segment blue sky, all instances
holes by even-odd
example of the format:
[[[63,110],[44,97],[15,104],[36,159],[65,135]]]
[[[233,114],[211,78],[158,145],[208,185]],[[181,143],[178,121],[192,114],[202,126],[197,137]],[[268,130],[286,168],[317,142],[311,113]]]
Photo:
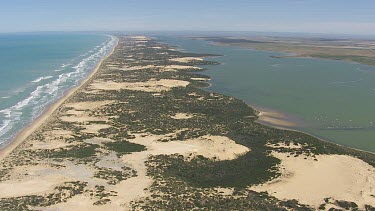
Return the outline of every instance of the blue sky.
[[[190,0],[186,1],[174,0],[0,0],[0,32],[45,31],[99,31],[165,30],[232,31],[299,32],[349,34],[364,34],[375,35],[375,0]]]

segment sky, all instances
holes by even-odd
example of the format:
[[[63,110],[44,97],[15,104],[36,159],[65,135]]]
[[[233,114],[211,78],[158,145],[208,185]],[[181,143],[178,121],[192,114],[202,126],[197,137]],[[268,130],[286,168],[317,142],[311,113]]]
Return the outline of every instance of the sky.
[[[375,0],[0,0],[0,32],[68,31],[248,31],[271,32],[291,32],[314,33],[375,35]]]

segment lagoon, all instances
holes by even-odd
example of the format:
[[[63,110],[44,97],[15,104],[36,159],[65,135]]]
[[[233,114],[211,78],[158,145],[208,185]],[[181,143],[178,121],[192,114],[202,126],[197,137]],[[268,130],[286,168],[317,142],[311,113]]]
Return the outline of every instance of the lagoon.
[[[308,58],[276,58],[274,57],[286,55],[285,53],[262,51],[229,46],[214,46],[211,42],[181,37],[164,36],[158,38],[187,51],[194,52],[220,54],[225,56],[210,59],[223,63],[221,65],[207,67],[210,69],[203,73],[210,76],[212,85],[208,90],[236,97],[257,108],[268,109],[282,113],[289,117],[289,121],[295,121],[298,125],[292,128],[342,145],[368,151],[375,152],[375,114],[374,110],[375,104],[375,67],[342,61]]]

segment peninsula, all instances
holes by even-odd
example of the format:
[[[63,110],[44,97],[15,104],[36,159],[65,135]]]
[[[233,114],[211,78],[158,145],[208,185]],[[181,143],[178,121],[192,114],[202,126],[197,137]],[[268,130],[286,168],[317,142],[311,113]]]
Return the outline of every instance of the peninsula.
[[[204,74],[204,68],[218,63],[204,59],[220,55],[181,52],[154,38],[142,36],[117,35],[119,41],[111,55],[106,58],[88,79],[54,106],[34,125],[28,128],[10,145],[1,151],[0,170],[0,210],[186,210],[190,209],[209,210],[326,210],[334,209],[375,210],[375,155],[321,140],[300,132],[277,129],[258,123],[257,112],[242,101],[232,97],[206,91],[201,88],[209,86],[209,77]]]

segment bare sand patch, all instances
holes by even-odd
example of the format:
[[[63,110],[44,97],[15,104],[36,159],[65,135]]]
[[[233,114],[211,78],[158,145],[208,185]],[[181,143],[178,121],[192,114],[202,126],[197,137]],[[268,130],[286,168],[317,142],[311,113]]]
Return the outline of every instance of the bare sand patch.
[[[101,117],[87,116],[61,116],[60,119],[65,122],[91,122],[104,121],[106,120]]]
[[[299,202],[313,206],[316,208],[320,205],[324,203],[324,198],[331,198],[337,200],[353,201],[358,204],[362,209],[365,204],[375,205],[375,168],[363,161],[353,157],[342,155],[316,155],[318,161],[314,161],[312,158],[306,159],[302,157],[287,157],[289,153],[281,153],[273,152],[272,155],[280,159],[281,163],[280,167],[282,175],[281,177],[261,185],[251,187],[252,190],[259,191],[266,191],[270,194],[280,199],[297,199]]]
[[[72,138],[73,133],[72,131],[64,130],[58,128],[54,128],[54,129],[44,133],[44,137],[45,136],[48,138],[52,137],[54,138],[58,137],[57,138],[61,137],[66,139],[67,138]]]
[[[58,117],[63,121],[72,123],[77,122],[82,123],[89,122],[106,121],[109,119],[106,117],[100,117],[90,116],[89,112],[95,110],[96,110],[106,105],[112,104],[115,101],[87,101],[85,102],[69,103],[64,106],[67,108],[72,108],[72,109],[65,112],[66,116],[62,116]]]
[[[74,108],[76,110],[82,110],[80,111],[89,110],[95,110],[102,107],[106,105],[109,105],[113,103],[115,101],[111,101],[107,100],[108,101],[88,101],[84,102],[68,103],[63,106],[69,108]]]
[[[145,36],[132,36],[129,38],[136,40],[149,40],[149,38]]]
[[[13,197],[43,193],[50,191],[51,191],[57,186],[65,182],[69,181],[66,177],[59,175],[48,175],[50,176],[43,177],[39,177],[33,178],[29,180],[23,181],[15,181],[11,180],[3,182],[0,183],[0,198]]]
[[[123,89],[135,91],[153,92],[157,92],[168,91],[176,87],[185,87],[190,84],[188,83],[190,82],[180,80],[166,79],[157,80],[153,79],[148,80],[150,81],[141,82],[137,82],[131,83],[127,82],[119,83],[110,81],[108,82],[97,82],[90,85],[91,89],[113,90],[119,90]]]
[[[228,196],[232,196],[234,191],[234,188],[226,188],[220,187],[218,188],[214,188],[214,190],[215,190],[221,195]]]
[[[197,92],[193,92],[188,94],[190,96],[202,96],[196,93]]]
[[[81,194],[73,197],[65,202],[50,206],[51,207],[43,207],[42,209],[46,211],[50,211],[69,210],[90,211],[94,211],[113,210],[121,210],[120,207],[116,206],[111,203],[104,205],[99,206],[93,205],[96,201],[86,194]]]
[[[175,115],[171,116],[171,118],[176,119],[189,119],[195,116],[193,114],[185,113],[176,113]]]
[[[202,68],[194,66],[180,65],[168,65],[164,66],[164,69],[168,69],[181,70],[188,69],[201,70]]]
[[[156,97],[162,96],[162,94],[160,93],[153,93],[152,95]]]
[[[91,124],[87,125],[83,125],[82,127],[86,128],[83,130],[81,130],[81,132],[86,133],[98,134],[101,129],[106,129],[111,127],[110,125],[104,124]]]
[[[121,70],[128,71],[141,70],[153,68],[157,68],[160,66],[150,65],[146,65],[142,66],[124,66],[120,68]]]
[[[177,70],[190,69],[194,69],[198,70],[203,69],[198,67],[193,66],[179,65],[167,65],[163,66],[151,65],[145,65],[143,66],[124,66],[120,68],[111,68],[114,69],[118,69],[126,71],[136,71],[150,69],[156,69],[161,72],[176,72]]]
[[[66,114],[71,115],[79,116],[87,114],[86,113],[86,111],[79,110],[75,110],[74,109],[66,111]]]
[[[119,160],[115,152],[112,152],[107,155],[103,156],[95,165],[102,168],[108,168],[119,171],[122,171],[122,167],[125,166],[124,163]]]
[[[122,156],[122,161],[132,168],[137,171],[137,176],[133,177],[121,182],[115,187],[114,191],[118,192],[117,201],[121,201],[121,204],[124,204],[126,208],[130,210],[131,206],[130,203],[135,200],[149,195],[148,187],[150,187],[153,181],[147,174],[147,169],[145,165],[145,161],[147,161],[149,155],[149,151],[144,151],[140,152],[137,152],[130,154]]]
[[[208,81],[211,79],[207,78],[191,78],[191,80],[202,81]]]
[[[227,160],[234,159],[250,151],[250,149],[242,145],[237,144],[232,140],[224,136],[216,136],[206,135],[195,139],[191,139],[184,141],[175,141],[163,142],[157,141],[165,137],[162,135],[155,135],[135,134],[137,138],[128,140],[134,143],[141,144],[147,147],[147,152],[151,155],[158,155],[163,154],[168,155],[177,153],[184,155],[188,155],[192,153],[197,155],[201,155],[208,158],[215,158],[219,160]]]
[[[178,153],[187,156],[191,154],[198,155],[202,155],[208,158],[215,158],[219,160],[234,159],[250,150],[246,147],[238,144],[226,137],[220,136],[203,136],[199,138],[185,141],[178,141],[162,142],[158,141],[172,134],[163,135],[143,134],[133,134],[137,138],[133,139],[129,139],[130,142],[144,145],[147,149],[146,151],[131,153],[122,157],[123,162],[130,166],[137,171],[137,176],[121,182],[114,190],[118,192],[118,196],[121,197],[121,201],[130,209],[130,202],[149,195],[147,188],[151,186],[152,180],[147,174],[147,170],[145,163],[150,155],[169,155]]]
[[[303,146],[299,143],[289,142],[290,143],[282,142],[278,142],[277,144],[267,143],[266,146],[277,149],[281,148],[292,149],[301,149],[302,147]]]
[[[34,150],[37,149],[54,149],[66,147],[72,145],[71,143],[66,143],[68,142],[52,139],[53,140],[43,141],[35,141],[32,143],[32,147],[29,148]]]
[[[192,152],[194,153],[209,158],[215,158],[218,160],[230,160],[235,159],[240,156],[245,154],[250,151],[250,149],[242,145],[236,143],[232,140],[224,136],[216,136],[206,135],[196,139],[192,139],[182,142],[190,145],[195,146],[197,149]]]
[[[97,137],[93,137],[95,138],[89,139],[84,140],[85,143],[94,144],[100,145],[104,143],[113,142],[113,140],[108,138]]]
[[[168,60],[173,61],[179,62],[186,63],[193,61],[202,61],[203,59],[204,58],[194,57],[185,57],[181,58],[172,58]]]

